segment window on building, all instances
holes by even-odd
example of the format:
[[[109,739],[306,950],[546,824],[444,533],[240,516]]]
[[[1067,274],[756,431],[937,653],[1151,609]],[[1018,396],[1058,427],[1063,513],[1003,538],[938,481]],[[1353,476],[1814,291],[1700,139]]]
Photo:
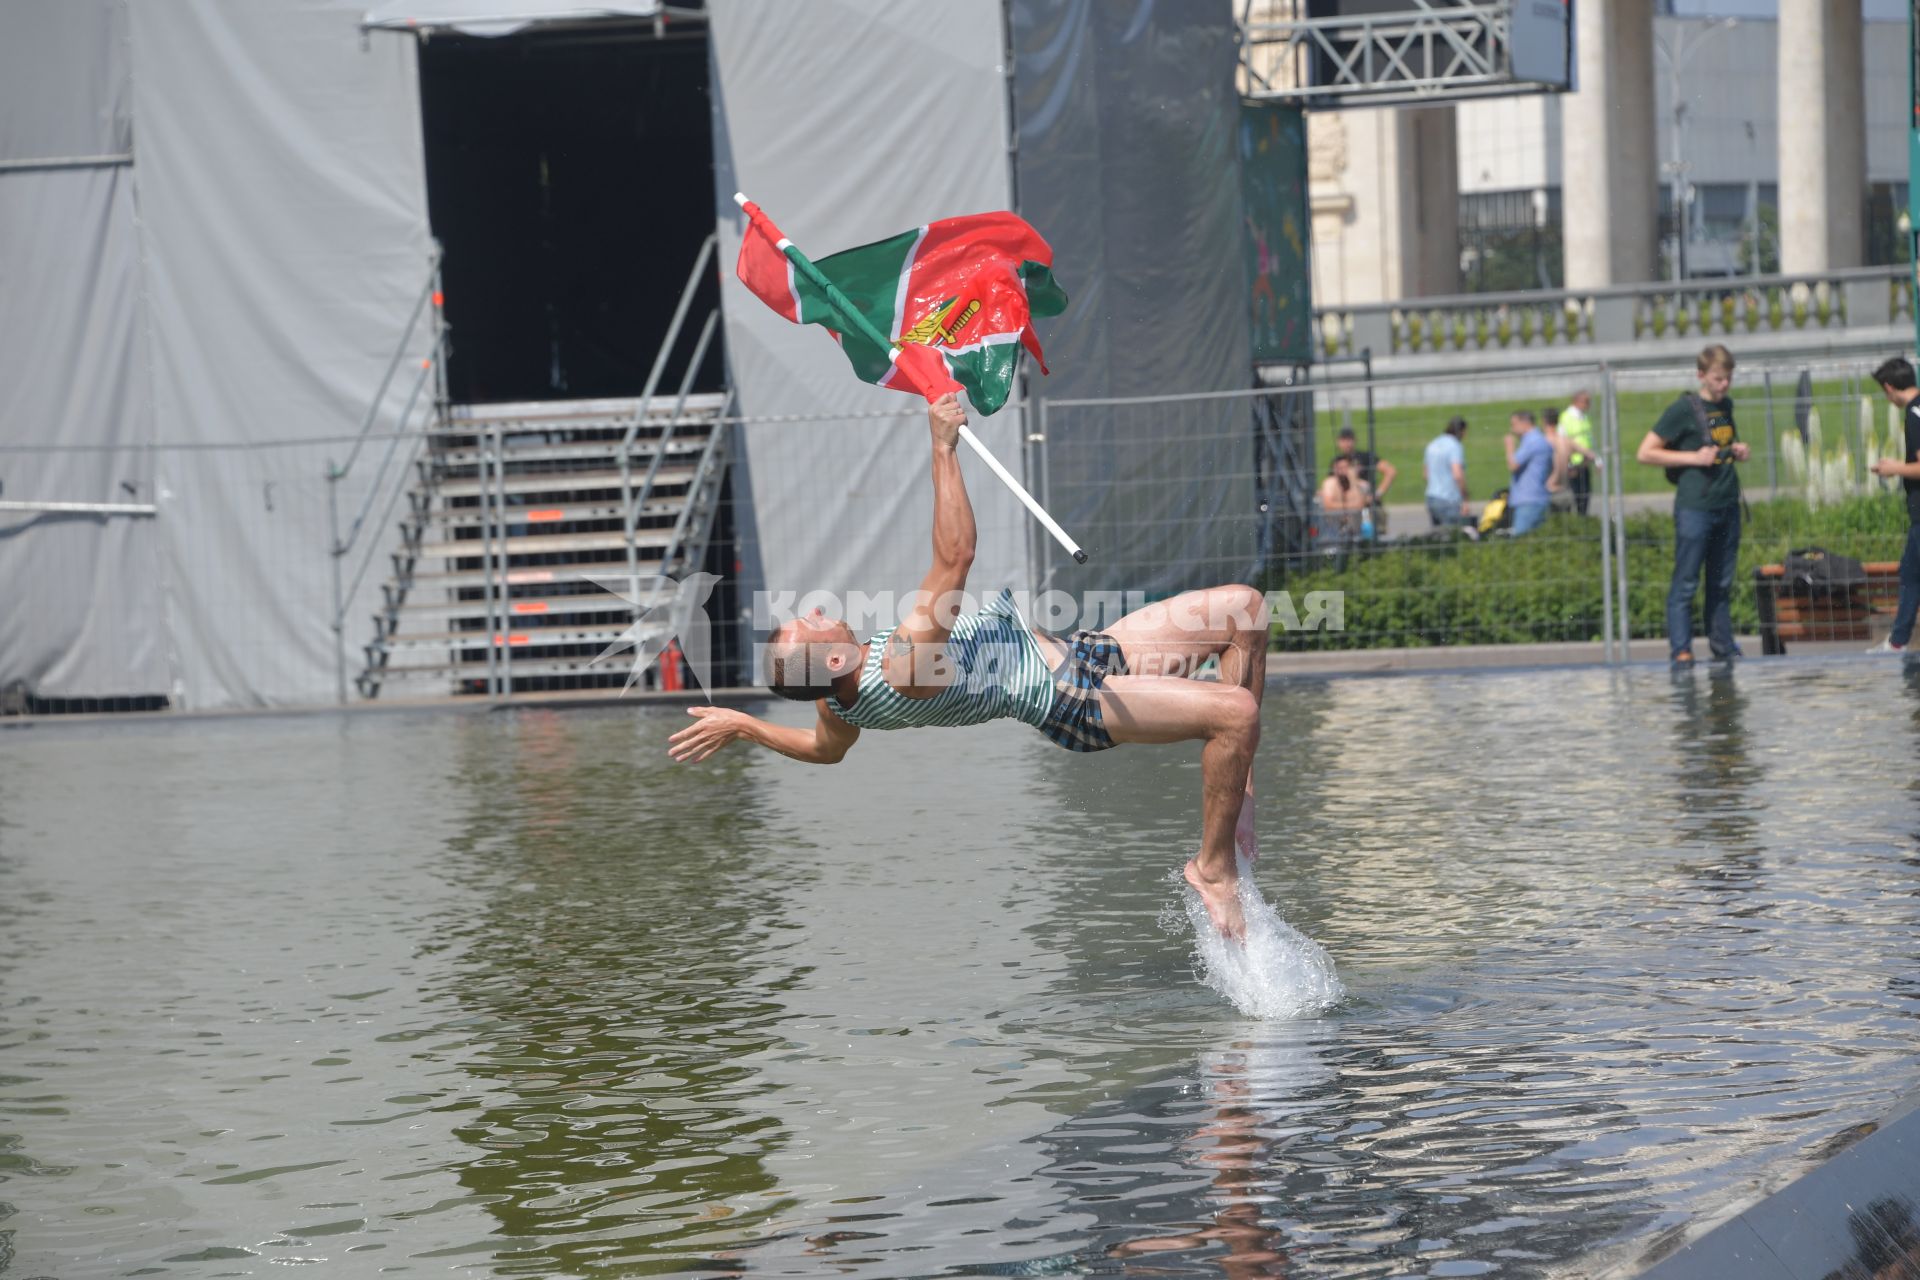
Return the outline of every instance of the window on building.
[[[1696,187],[1695,234],[1698,238],[1736,240],[1748,215],[1748,204],[1751,190],[1748,183],[1732,184],[1701,184]]]
[[[1690,278],[1764,274],[1779,271],[1778,244],[1777,185],[1772,183],[1704,183],[1694,186],[1688,212],[1690,226],[1686,249],[1686,274]],[[1658,228],[1661,278],[1671,278],[1676,248],[1672,185],[1664,183],[1658,188]]]
[[[1897,183],[1872,183],[1869,188],[1867,204],[1867,234],[1865,264],[1870,265],[1904,264],[1910,260],[1911,243],[1909,215],[1909,188],[1905,182]]]
[[[1779,273],[1779,236],[1778,188],[1776,183],[1765,182],[1755,184],[1755,206],[1753,218],[1744,238],[1743,260],[1747,262],[1750,273],[1767,274]]]
[[[1559,288],[1563,279],[1560,192],[1558,188],[1463,194],[1459,199],[1458,218],[1462,288],[1468,292],[1498,292]]]
[[[1690,210],[1691,222],[1688,246],[1688,268],[1690,277],[1727,277],[1746,273],[1750,270],[1748,258],[1741,252],[1752,192],[1750,183],[1702,183],[1694,188]]]

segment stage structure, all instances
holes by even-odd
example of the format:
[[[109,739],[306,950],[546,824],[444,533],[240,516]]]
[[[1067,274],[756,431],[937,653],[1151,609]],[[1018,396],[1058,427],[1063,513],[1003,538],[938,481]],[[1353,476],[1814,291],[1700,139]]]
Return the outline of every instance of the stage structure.
[[[1041,330],[1055,372],[975,429],[1095,555],[1077,578],[1044,561],[1025,512],[979,471],[977,585],[1156,593],[1257,574],[1271,546],[1261,422],[1208,397],[1248,390],[1257,360],[1293,357],[1308,345],[1301,117],[1283,107],[1242,108],[1231,0],[1157,7],[981,0],[945,6],[722,0],[704,6],[492,0],[26,0],[0,9],[0,270],[33,305],[0,318],[0,599],[0,684],[15,709],[89,703],[207,709],[590,684],[589,659],[646,608],[580,585],[589,569],[722,575],[707,611],[745,638],[756,592],[898,593],[920,580],[928,544],[924,413],[910,397],[857,383],[829,341],[772,317],[731,278],[742,226],[730,194],[749,189],[823,254],[954,214],[1013,208],[1048,237],[1071,307]],[[1176,419],[1140,407],[1175,393],[1191,399]],[[737,660],[718,679],[752,678]]]
[[[1313,431],[1315,387],[1353,378],[1369,361],[1365,351],[1343,362],[1321,364],[1313,347],[1310,318],[1305,112],[1394,106],[1423,107],[1476,98],[1565,91],[1573,87],[1573,0],[1239,0],[1240,82],[1245,99],[1243,127],[1267,155],[1242,147],[1253,264],[1253,339],[1258,381],[1274,392],[1262,405],[1260,497],[1267,520],[1264,562],[1286,559],[1305,549],[1319,464]],[[1273,290],[1284,280],[1296,281],[1300,299],[1278,298]],[[1302,230],[1298,239],[1275,231],[1290,225],[1297,212]],[[1369,411],[1365,449],[1376,451]]]
[[[1249,96],[1260,101],[1285,101],[1317,109],[1431,104],[1448,100],[1566,90],[1572,86],[1572,0],[1477,0],[1241,0],[1242,60]]]

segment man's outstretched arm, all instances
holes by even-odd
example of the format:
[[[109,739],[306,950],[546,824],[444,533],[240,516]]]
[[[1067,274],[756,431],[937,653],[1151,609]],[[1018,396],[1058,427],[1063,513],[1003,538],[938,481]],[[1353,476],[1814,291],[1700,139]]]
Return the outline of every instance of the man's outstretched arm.
[[[975,521],[956,451],[959,428],[966,420],[957,395],[949,394],[928,407],[932,451],[931,470],[933,489],[932,564],[921,585],[919,602],[902,627],[916,643],[943,643],[948,637],[975,554],[977,539]]]
[[[956,395],[949,394],[928,407],[932,451],[931,470],[933,489],[932,564],[907,615],[889,639],[882,665],[887,678],[904,696],[915,699],[935,697],[946,689],[939,657],[962,605],[964,589],[976,550],[976,524],[955,448],[965,416]]]
[[[813,729],[792,728],[775,725],[732,709],[710,706],[688,707],[688,714],[696,719],[696,723],[671,736],[669,752],[678,763],[699,763],[730,742],[742,738],[801,762],[826,765],[840,762],[859,736],[860,730],[828,711],[823,701],[817,704],[818,718]]]

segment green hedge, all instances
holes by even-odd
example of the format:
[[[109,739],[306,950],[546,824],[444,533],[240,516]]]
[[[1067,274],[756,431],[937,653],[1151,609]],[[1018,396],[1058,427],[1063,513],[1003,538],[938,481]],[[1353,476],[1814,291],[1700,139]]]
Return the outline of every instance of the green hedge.
[[[1302,610],[1307,591],[1344,591],[1344,631],[1274,631],[1274,648],[1284,651],[1597,640],[1602,637],[1602,552],[1597,518],[1556,515],[1527,537],[1470,541],[1462,537],[1401,541],[1350,557],[1343,566],[1324,561],[1274,578],[1267,586],[1286,590]],[[1791,498],[1753,505],[1744,527],[1732,612],[1736,632],[1751,633],[1758,626],[1752,571],[1761,564],[1779,563],[1790,548],[1818,546],[1867,561],[1898,560],[1909,527],[1904,502],[1897,493],[1856,499],[1816,511]],[[1635,638],[1665,635],[1664,604],[1672,569],[1673,523],[1670,513],[1636,515],[1627,519],[1630,628]]]

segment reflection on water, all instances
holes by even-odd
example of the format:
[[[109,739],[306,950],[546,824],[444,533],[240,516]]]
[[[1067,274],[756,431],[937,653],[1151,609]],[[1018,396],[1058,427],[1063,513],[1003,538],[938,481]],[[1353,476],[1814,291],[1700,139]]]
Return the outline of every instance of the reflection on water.
[[[1644,1208],[1635,1195],[1645,1184],[1591,1142],[1595,1134],[1628,1127],[1619,1106],[1557,1090],[1524,1066],[1530,1049],[1465,1066],[1443,1031],[1430,1035],[1402,1028],[1387,1037],[1363,1015],[1351,1021],[1244,1026],[1241,1038],[1201,1054],[1191,1074],[1092,1109],[1042,1139],[1056,1154],[1049,1173],[1075,1192],[1071,1204],[1094,1207],[1100,1223],[1077,1258],[1153,1259],[1154,1274],[1300,1275],[1316,1274],[1461,1274],[1577,1256],[1581,1242],[1615,1230]],[[1170,1129],[1185,1176],[1168,1177],[1164,1147]]]
[[[444,921],[444,937],[460,954],[437,988],[462,1014],[433,1032],[462,1036],[456,1056],[470,1100],[457,1106],[453,1134],[477,1150],[458,1166],[460,1181],[500,1222],[497,1234],[520,1244],[492,1247],[500,1274],[546,1275],[641,1263],[666,1251],[715,1258],[755,1233],[779,1202],[763,1158],[781,1142],[778,1126],[753,1113],[752,1099],[766,1088],[740,1059],[779,1043],[767,1026],[778,1007],[760,993],[793,983],[795,973],[756,964],[781,922],[782,885],[739,864],[727,852],[767,847],[773,837],[743,761],[735,757],[694,778],[681,777],[624,718],[579,723],[560,713],[535,710],[499,727],[477,719],[461,722],[446,791],[463,810],[463,832],[447,842],[441,873],[474,891],[480,907]]]
[[[1288,1275],[1287,1232],[1267,1217],[1264,1207],[1275,1203],[1268,1186],[1276,1170],[1291,1160],[1290,1149],[1313,1129],[1309,1117],[1323,1105],[1312,1094],[1334,1074],[1316,1051],[1326,1034],[1309,1022],[1291,1034],[1267,1032],[1260,1040],[1241,1040],[1201,1056],[1197,1082],[1198,1126],[1177,1145],[1183,1159],[1211,1177],[1196,1191],[1203,1210],[1187,1230],[1155,1235],[1135,1234],[1108,1249],[1109,1256],[1126,1258],[1218,1249],[1217,1265],[1230,1277]],[[1125,1203],[1115,1195],[1109,1203]]]
[[[1675,813],[1683,845],[1702,844],[1727,851],[1744,870],[1729,872],[1730,885],[1752,871],[1760,851],[1755,841],[1767,804],[1762,766],[1749,754],[1744,718],[1749,700],[1729,667],[1717,663],[1700,673],[1680,668],[1669,673],[1674,695],[1671,811]]]
[[[1919,674],[1880,664],[1780,664],[1732,670],[1542,673],[1275,685],[1260,760],[1263,895],[1335,958],[1348,998],[1319,1018],[1249,1023],[1200,983],[1170,877],[1197,836],[1198,752],[1180,746],[1071,757],[1016,725],[874,738],[833,770],[737,751],[685,770],[664,755],[677,715],[649,710],[295,719],[0,732],[0,1254],[23,1274],[260,1272],[285,1263],[497,1275],[696,1274],[1540,1275],[1580,1257],[1632,1261],[1695,1215],[1731,1204],[1920,1083]],[[1892,1256],[1911,1228],[1862,1202],[1860,1257]]]

